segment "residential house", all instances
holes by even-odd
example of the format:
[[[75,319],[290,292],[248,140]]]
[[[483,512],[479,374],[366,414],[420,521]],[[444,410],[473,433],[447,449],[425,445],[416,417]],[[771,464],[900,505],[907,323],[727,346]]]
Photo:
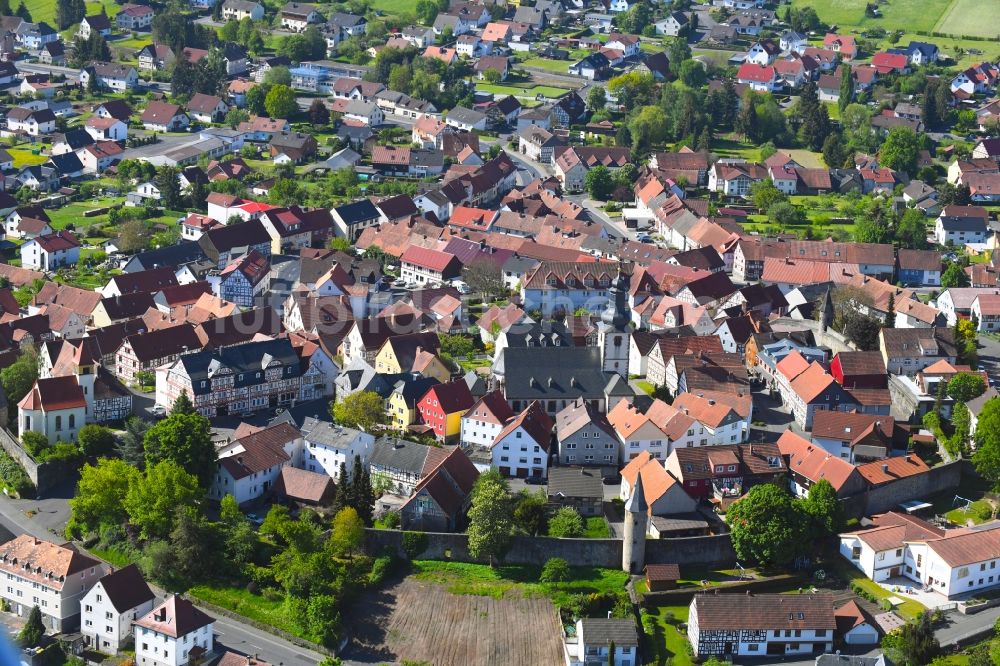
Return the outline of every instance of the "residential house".
[[[266,496],[272,489],[283,467],[301,465],[302,433],[292,425],[282,422],[234,439],[219,450],[217,466],[208,495],[212,500],[219,501],[227,495],[232,495],[238,504],[242,505]]]
[[[576,643],[567,644],[567,666],[585,666],[598,663],[614,666],[632,666],[639,663],[638,650],[638,634],[633,618],[606,618],[582,618],[576,621]]]
[[[461,378],[453,381],[432,386],[418,402],[417,407],[421,423],[429,427],[437,441],[447,442],[456,439],[461,433],[462,417],[473,405],[475,401],[465,381]]]
[[[80,628],[82,598],[105,574],[105,565],[97,560],[83,554],[71,543],[56,544],[23,533],[0,546],[0,571],[4,574],[5,584],[0,591],[0,597],[9,605],[11,613],[20,618],[27,618],[35,606],[39,607],[45,629],[54,633],[74,631]]]
[[[139,666],[183,666],[200,663],[205,656],[214,653],[214,620],[189,601],[175,594],[170,594],[162,604],[134,622],[135,640],[135,663]]]
[[[105,13],[89,16],[85,16],[81,21],[76,35],[84,39],[89,39],[92,34],[98,34],[105,38],[111,36],[111,21]]]
[[[241,20],[244,18],[249,18],[253,21],[261,21],[264,17],[265,11],[264,7],[260,3],[253,0],[224,0],[222,7],[222,16],[226,21],[233,20]]]
[[[70,231],[58,231],[37,236],[22,245],[19,252],[23,267],[47,271],[53,271],[62,266],[76,264],[79,260],[81,244]]]
[[[460,441],[462,445],[480,448],[487,448],[491,446],[508,421],[513,418],[514,414],[501,392],[494,390],[479,398],[460,418]]]
[[[967,243],[985,243],[987,234],[988,213],[984,208],[976,206],[966,206],[950,205],[944,207],[935,224],[934,237],[936,242],[941,245],[956,245],[963,248]]]
[[[210,123],[221,122],[230,107],[218,96],[195,93],[185,106],[190,117],[205,123]]]
[[[92,587],[88,590],[81,603],[81,631],[86,645],[105,654],[116,654],[126,646],[127,639],[132,637],[134,621],[150,612],[155,601],[155,596],[144,579],[137,565],[131,564],[105,575]]]
[[[996,574],[997,547],[1000,534],[992,530],[944,530],[914,516],[893,512],[872,516],[874,527],[840,534],[840,554],[876,583],[894,577],[904,577],[947,598],[995,587],[1000,583]]]
[[[209,417],[222,413],[239,414],[290,406],[299,399],[303,370],[298,356],[289,339],[274,339],[258,342],[248,342],[216,350],[198,351],[173,357],[156,366],[156,403],[169,408],[180,393],[187,392],[196,410]],[[135,346],[137,336],[131,336],[125,340]],[[145,335],[170,331],[174,329],[163,329]],[[119,350],[119,360],[124,355]]]
[[[140,31],[151,27],[154,15],[154,11],[150,6],[128,3],[121,6],[115,17],[116,24],[120,29],[128,31]]]
[[[756,655],[809,655],[832,652],[837,627],[832,594],[791,595],[771,594],[724,594],[699,594],[692,599],[689,609],[687,634],[696,657],[752,657]]]
[[[606,465],[610,464],[617,465],[620,459],[620,445],[618,434],[605,415],[600,412],[590,403],[581,399],[577,399],[556,414],[556,435],[559,445],[559,462],[563,465]]]
[[[451,450],[443,460],[434,467],[415,485],[412,493],[399,509],[402,529],[443,532],[460,530],[464,525],[464,518],[471,502],[471,492],[480,473],[460,447]]]
[[[317,10],[316,6],[311,4],[294,2],[290,2],[281,7],[279,14],[282,28],[294,32],[304,32],[309,25],[318,24],[323,22],[324,18]]]
[[[694,513],[697,509],[697,500],[685,490],[680,481],[664,467],[663,463],[644,451],[633,457],[621,471],[620,497],[624,500],[630,498],[640,476],[650,516],[663,516]]]
[[[147,130],[159,132],[174,132],[179,131],[187,127],[189,123],[189,118],[181,109],[179,105],[154,100],[149,102],[140,117],[140,121]]]
[[[110,90],[118,92],[124,92],[136,88],[138,84],[138,75],[135,69],[131,66],[114,63],[100,62],[95,62],[82,69],[79,75],[81,85],[85,87],[89,85],[90,79],[93,78],[95,84],[98,89]]]
[[[532,477],[537,478],[547,478],[554,422],[537,401],[532,401],[522,412],[509,421],[497,436],[492,445],[492,464],[499,469],[501,475],[520,478]]]

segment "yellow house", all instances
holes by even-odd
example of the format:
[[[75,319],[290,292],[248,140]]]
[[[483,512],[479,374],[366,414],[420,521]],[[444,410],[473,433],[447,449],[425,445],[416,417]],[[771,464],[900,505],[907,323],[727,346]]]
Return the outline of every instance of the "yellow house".
[[[387,411],[389,418],[389,428],[399,431],[406,431],[409,427],[417,422],[417,403],[432,386],[438,384],[437,379],[422,377],[417,377],[399,380],[386,400]]]
[[[414,362],[420,351],[427,351],[436,354],[441,345],[436,333],[427,332],[425,333],[409,333],[391,337],[386,340],[376,355],[374,366],[376,372],[382,374],[394,374],[413,371]]]
[[[106,327],[118,322],[140,317],[149,309],[156,307],[151,294],[142,292],[109,297],[100,300],[91,314],[93,326],[97,328]]]
[[[451,372],[442,359],[435,354],[425,350],[420,350],[416,356],[411,371],[419,373],[425,377],[431,377],[442,383],[450,381],[451,376]]]
[[[460,378],[452,382],[438,384],[431,387],[417,403],[417,411],[423,424],[429,427],[439,441],[447,441],[452,440],[460,435],[461,425],[461,418],[473,405],[475,401],[465,380]]]

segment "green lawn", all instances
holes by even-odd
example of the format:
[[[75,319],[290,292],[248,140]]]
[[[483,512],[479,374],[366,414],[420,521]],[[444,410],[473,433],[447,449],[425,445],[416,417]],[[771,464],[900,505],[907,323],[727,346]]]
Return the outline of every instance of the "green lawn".
[[[518,97],[523,97],[534,99],[536,95],[541,94],[549,98],[556,99],[569,92],[569,89],[559,87],[539,85],[511,85],[480,83],[476,85],[477,90],[502,95],[512,95]]]
[[[571,567],[572,580],[561,583],[537,583],[542,567],[522,565],[499,566],[492,568],[487,565],[425,560],[413,560],[413,578],[421,581],[443,585],[449,593],[460,595],[479,595],[501,598],[510,590],[516,589],[523,594],[549,597],[557,606],[566,605],[571,595],[585,593],[623,592],[629,575],[620,570],[591,567]]]
[[[953,0],[949,7],[945,10],[933,28],[934,31],[957,35],[986,37],[995,39],[1000,37],[1000,26],[997,22],[997,6],[995,2],[981,2],[981,0]]]
[[[966,526],[970,520],[974,524],[980,524],[992,519],[992,505],[986,499],[981,499],[973,502],[968,509],[962,507],[958,507],[949,511],[945,514],[949,521],[960,526]]]
[[[595,539],[601,539],[610,538],[610,532],[606,520],[600,516],[594,516],[586,518],[586,538]]]
[[[653,633],[645,632],[643,638],[646,648],[646,653],[651,658],[648,663],[660,666],[692,666],[695,662],[689,652],[689,645],[687,637],[677,625],[687,622],[689,613],[689,606],[662,606],[650,608],[644,616],[653,620],[644,622],[644,629],[650,627]]]
[[[906,594],[894,594],[868,578],[861,571],[839,557],[832,561],[832,565],[840,577],[850,582],[854,581],[865,590],[881,600],[891,597],[902,598],[903,602],[894,608],[895,612],[906,620],[913,619],[926,610],[923,605],[914,600],[905,598]]]
[[[25,0],[25,6],[31,14],[31,17],[34,22],[45,21],[55,29],[55,15],[56,3],[51,0]],[[103,4],[108,17],[113,18],[118,12],[120,5],[110,0],[105,0],[104,2],[94,1],[90,1],[86,2],[87,15],[95,15],[99,13]],[[16,4],[11,7],[16,7]]]
[[[403,15],[414,16],[417,0],[372,0],[369,4],[371,9],[380,11],[388,15],[392,15],[399,16]]]
[[[124,199],[118,198],[105,197],[98,199],[71,203],[60,208],[47,211],[52,223],[52,227],[57,230],[65,229],[67,225],[71,223],[78,229],[106,223],[108,218],[106,214],[92,217],[83,217],[84,212],[121,203]]]
[[[711,144],[711,151],[717,154],[721,157],[736,157],[745,159],[754,162],[761,162],[761,154],[760,147],[752,144],[746,144],[738,140],[719,137],[713,140]]]
[[[139,50],[152,43],[152,39],[148,37],[140,37],[134,38],[130,37],[128,38],[114,41],[109,44],[113,46]]]
[[[655,386],[649,382],[645,380],[635,380],[634,382],[636,386],[646,393],[648,395],[652,395],[655,391]]]
[[[529,58],[520,63],[524,67],[539,69],[562,74],[566,74],[571,61],[567,60],[557,60],[538,58]]]
[[[26,166],[32,166],[45,163],[49,158],[47,155],[35,154],[28,148],[9,148],[7,151],[13,159],[15,168],[20,168]]]
[[[304,634],[298,627],[294,619],[290,615],[281,597],[273,601],[261,595],[251,594],[243,588],[201,585],[191,588],[188,592],[191,596],[227,609],[248,618],[283,630],[308,640],[314,639]]]
[[[794,0],[794,6],[810,6],[814,8],[822,21],[832,24],[836,24],[842,33],[847,28],[863,28],[880,27],[890,30],[932,30],[953,0],[894,0],[878,5],[883,17],[871,18],[865,15],[866,0]]]

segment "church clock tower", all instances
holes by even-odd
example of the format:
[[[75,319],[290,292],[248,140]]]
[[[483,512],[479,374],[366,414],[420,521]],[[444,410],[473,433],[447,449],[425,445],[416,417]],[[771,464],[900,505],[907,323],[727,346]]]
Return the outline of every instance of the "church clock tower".
[[[606,372],[614,372],[627,379],[628,375],[631,329],[631,309],[628,303],[630,279],[634,264],[625,260],[620,260],[618,268],[618,273],[609,291],[609,301],[598,325],[598,344],[601,351],[602,369]]]

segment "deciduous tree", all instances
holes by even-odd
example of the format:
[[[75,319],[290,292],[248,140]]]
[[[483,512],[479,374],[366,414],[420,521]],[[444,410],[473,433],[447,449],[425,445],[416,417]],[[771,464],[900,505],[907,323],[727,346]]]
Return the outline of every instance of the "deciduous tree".
[[[101,459],[95,465],[85,464],[81,470],[75,496],[68,502],[71,509],[71,517],[67,525],[66,532],[68,537],[79,537],[98,532],[102,525],[123,525],[128,518],[124,503],[130,486],[142,478],[141,472],[123,460],[115,459]]]
[[[364,391],[347,395],[341,400],[331,404],[331,414],[335,422],[344,426],[361,429],[372,433],[389,422],[381,396],[374,392]]]
[[[269,117],[276,119],[282,118],[286,119],[292,116],[297,110],[296,96],[294,92],[288,85],[279,84],[271,87],[271,89],[267,92],[264,104]]]
[[[908,127],[892,127],[879,150],[879,160],[881,166],[886,167],[909,174],[915,173],[920,149],[920,141],[916,133]]]
[[[350,556],[359,550],[364,542],[364,522],[360,517],[356,509],[352,507],[347,507],[339,511],[334,517],[332,531],[332,539],[339,551]]]
[[[176,411],[153,426],[145,433],[144,442],[145,460],[148,465],[155,465],[163,461],[172,461],[188,472],[194,475],[205,489],[209,486],[214,475],[217,457],[211,437],[211,425],[208,419],[200,414]]]
[[[968,287],[970,283],[969,277],[961,265],[954,263],[950,263],[942,274],[941,279],[941,286],[945,289],[960,287]]]
[[[955,375],[948,381],[947,390],[947,394],[957,401],[965,403],[983,394],[987,388],[986,383],[981,375],[964,372]]]
[[[197,477],[187,472],[171,459],[149,465],[144,476],[132,478],[123,504],[131,524],[138,528],[142,538],[147,540],[167,537],[173,528],[173,519],[178,508],[185,506],[194,506],[203,496]]]
[[[492,567],[505,553],[512,533],[513,526],[511,497],[505,482],[497,471],[483,473],[476,482],[472,494],[471,506],[469,511],[468,544],[470,555],[478,559],[487,559]]]
[[[756,562],[765,565],[785,565],[803,553],[806,545],[801,537],[803,522],[801,509],[784,488],[771,484],[761,484],[751,488],[745,497],[731,505],[727,513],[727,521],[730,526],[734,549],[741,560]]]
[[[563,507],[558,509],[549,521],[548,528],[548,532],[549,536],[566,538],[576,538],[584,536],[585,532],[585,525],[583,520],[579,513],[572,507]]]
[[[86,424],[79,431],[77,437],[77,443],[82,453],[87,456],[93,457],[107,455],[111,453],[115,447],[115,439],[113,433],[109,428],[96,424]]]

